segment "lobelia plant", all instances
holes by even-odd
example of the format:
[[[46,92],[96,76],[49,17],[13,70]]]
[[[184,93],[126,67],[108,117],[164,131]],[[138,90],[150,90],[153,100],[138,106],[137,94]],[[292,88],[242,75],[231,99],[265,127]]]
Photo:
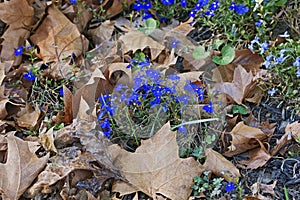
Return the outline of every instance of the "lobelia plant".
[[[214,105],[212,101],[208,101],[207,91],[204,84],[189,81],[183,82],[180,76],[176,74],[164,75],[159,71],[152,68],[149,60],[142,52],[137,52],[133,60],[132,59],[127,67],[131,68],[135,75],[133,79],[133,85],[130,87],[126,85],[117,84],[112,94],[105,94],[99,97],[99,109],[98,120],[105,136],[109,138],[113,141],[120,141],[124,144],[134,141],[134,146],[140,145],[140,140],[152,137],[167,121],[170,121],[173,130],[177,130],[183,135],[178,137],[178,143],[182,146],[186,145],[188,146],[195,142],[195,138],[199,129],[198,125],[202,123],[207,123],[211,121],[218,120],[218,118],[211,118],[214,114]],[[195,106],[200,104],[202,108],[200,113],[196,112]]]

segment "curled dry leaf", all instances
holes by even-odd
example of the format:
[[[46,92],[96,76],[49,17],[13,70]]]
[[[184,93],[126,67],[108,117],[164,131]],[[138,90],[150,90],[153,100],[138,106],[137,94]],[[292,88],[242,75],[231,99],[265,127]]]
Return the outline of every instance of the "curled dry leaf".
[[[229,161],[223,156],[219,153],[211,149],[205,149],[205,153],[206,159],[204,164],[205,170],[213,172],[216,175],[220,177],[222,177],[227,181],[235,182],[236,179],[241,176],[238,169]]]
[[[26,142],[10,134],[6,139],[8,144],[8,153],[7,160],[5,164],[0,164],[0,192],[1,190],[3,200],[15,200],[19,198],[23,193],[31,184],[45,166],[48,160],[49,155],[39,158],[35,154],[35,152],[31,152],[29,148],[29,143],[31,142]]]
[[[157,42],[145,34],[140,31],[136,30],[131,30],[133,31],[130,31],[124,35],[120,37],[120,39],[123,43],[124,44],[124,48],[123,49],[125,53],[131,50],[134,52],[135,52],[140,49],[141,50],[142,50],[147,47],[149,47],[151,52],[151,60],[154,60],[161,52],[165,47],[161,44]]]
[[[197,162],[192,158],[182,159],[178,157],[178,147],[176,141],[176,133],[169,130],[171,124],[167,123],[151,138],[142,142],[141,146],[136,149],[135,153],[128,152],[122,149],[117,145],[111,145],[108,149],[112,156],[114,165],[120,169],[122,175],[126,178],[128,182],[117,182],[113,186],[113,191],[120,192],[122,195],[136,191],[141,191],[157,200],[157,194],[161,194],[173,200],[180,200],[187,199],[190,195],[194,176],[199,175],[204,171],[204,167]]]
[[[34,10],[29,1],[23,0],[13,0],[7,1],[0,3],[0,19],[8,25],[8,29],[6,30],[2,36],[3,41],[1,44],[1,52],[0,57],[5,60],[15,60],[14,50],[20,45],[24,45],[25,41],[29,36],[29,30],[33,22]],[[20,62],[22,58],[18,58],[18,62]],[[13,64],[17,64],[16,62]]]
[[[82,54],[83,51],[87,50],[88,45],[87,41],[80,33],[75,25],[53,5],[48,8],[48,14],[47,16],[37,30],[35,34],[30,37],[33,43],[39,47],[39,53],[37,54],[44,62],[57,61],[69,56],[73,53],[78,56]]]
[[[264,145],[260,140],[256,139],[255,140],[259,143],[260,147],[249,151],[249,160],[239,161],[239,163],[245,165],[246,169],[256,169],[265,165],[270,158],[272,157],[269,152],[268,152],[264,146]]]
[[[266,134],[261,131],[260,129],[251,127],[244,124],[244,122],[239,122],[233,129],[230,133],[226,133],[226,134],[230,134],[232,138],[231,144],[228,148],[229,150],[223,154],[226,156],[232,157],[231,156],[239,154],[255,148],[259,146],[259,142],[258,144],[257,140],[263,141],[267,138]]]

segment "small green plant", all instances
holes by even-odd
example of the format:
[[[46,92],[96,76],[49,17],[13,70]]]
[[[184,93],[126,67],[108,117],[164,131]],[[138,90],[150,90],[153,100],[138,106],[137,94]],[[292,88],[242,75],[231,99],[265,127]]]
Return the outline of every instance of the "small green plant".
[[[223,178],[214,178],[211,180],[210,181],[209,174],[212,172],[208,171],[206,171],[200,176],[198,176],[194,177],[194,184],[192,187],[193,191],[193,195],[196,196],[202,193],[206,194],[207,195],[208,193],[210,198],[214,198],[218,197],[221,193],[221,189]]]

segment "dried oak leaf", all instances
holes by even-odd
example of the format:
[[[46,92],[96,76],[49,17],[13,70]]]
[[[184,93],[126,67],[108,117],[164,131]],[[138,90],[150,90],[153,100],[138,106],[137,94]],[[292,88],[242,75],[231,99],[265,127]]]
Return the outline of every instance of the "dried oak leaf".
[[[264,145],[260,140],[256,139],[255,139],[260,146],[260,148],[252,149],[254,150],[249,151],[249,159],[247,160],[239,161],[240,164],[245,165],[246,169],[256,169],[265,165],[268,160],[272,157],[269,152],[268,152],[264,146]]]
[[[124,5],[128,6],[128,7],[135,2],[131,0],[119,1],[121,0],[108,0],[110,1],[105,1],[101,7],[101,8],[104,7],[105,11],[106,17],[110,18],[115,16],[121,12],[123,11],[124,7]],[[106,9],[106,4],[109,5],[110,5],[109,8]]]
[[[226,134],[230,134],[232,138],[231,144],[228,148],[229,150],[223,154],[226,156],[232,157],[231,156],[239,154],[255,148],[259,146],[259,143],[256,141],[258,140],[262,141],[266,139],[267,135],[259,129],[245,125],[244,122],[239,122],[232,130],[230,133],[226,133]]]
[[[5,200],[13,200],[18,199],[38,175],[45,166],[48,160],[49,155],[39,158],[36,156],[34,152],[30,151],[30,142],[26,142],[10,134],[6,139],[8,144],[8,153],[7,160],[5,164],[0,164],[0,190],[2,194],[2,198]]]
[[[69,56],[73,53],[78,56],[82,54],[83,51],[87,50],[88,43],[84,36],[81,35],[76,26],[59,10],[54,6],[50,6],[48,9],[48,14],[42,23],[37,30],[35,34],[30,37],[32,42],[39,47],[38,57],[44,61],[42,62],[58,61],[64,58]]]
[[[219,153],[211,149],[205,149],[205,153],[206,159],[204,165],[206,171],[210,171],[214,173],[216,175],[220,177],[222,177],[227,181],[233,181],[234,183],[234,180],[241,176],[238,169],[229,161],[222,155]]]
[[[193,177],[200,174],[204,171],[204,167],[197,162],[192,158],[182,159],[178,157],[178,147],[176,141],[176,132],[170,131],[170,124],[167,123],[151,138],[142,142],[141,146],[136,149],[135,153],[128,152],[122,149],[117,145],[111,145],[108,149],[113,158],[113,162],[118,169],[120,170],[122,175],[126,178],[128,182],[116,182],[113,186],[113,190],[121,193],[122,195],[136,191],[141,191],[157,200],[158,194],[161,194],[173,200],[179,200],[188,199],[191,193],[191,187],[193,183]]]
[[[241,104],[245,97],[248,97],[248,95],[251,90],[256,84],[257,83],[253,82],[253,77],[252,72],[248,72],[241,66],[237,66],[234,71],[233,82],[228,82],[220,83],[218,86],[219,91],[228,95],[232,100],[238,104]]]
[[[136,30],[132,30],[127,33],[119,38],[123,43],[124,44],[124,48],[123,49],[125,53],[131,50],[134,52],[135,52],[140,49],[141,50],[142,50],[147,47],[149,47],[151,52],[151,60],[154,60],[162,51],[165,47],[161,44],[157,42],[150,37],[140,31]]]
[[[24,45],[25,41],[29,36],[29,29],[33,22],[34,10],[30,3],[25,0],[12,0],[10,1],[5,1],[2,3],[0,3],[0,19],[4,22],[9,26],[2,36],[3,41],[1,44],[2,47],[0,57],[5,60],[15,60],[14,50],[19,47],[17,45]],[[21,57],[19,57],[17,62],[21,62]]]

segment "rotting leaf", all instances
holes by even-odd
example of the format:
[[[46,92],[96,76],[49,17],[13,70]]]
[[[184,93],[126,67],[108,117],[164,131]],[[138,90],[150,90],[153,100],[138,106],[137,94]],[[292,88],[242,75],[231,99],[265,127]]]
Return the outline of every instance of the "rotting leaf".
[[[123,195],[133,191],[141,191],[150,196],[156,199],[157,195],[161,194],[173,200],[177,200],[188,199],[191,192],[191,186],[193,183],[193,177],[200,174],[204,171],[204,167],[197,162],[192,158],[182,159],[178,157],[178,147],[176,141],[176,133],[171,131],[170,130],[170,124],[166,123],[152,138],[141,142],[141,146],[136,149],[135,153],[128,152],[122,149],[117,145],[113,145],[108,148],[113,157],[113,162],[117,168],[119,168],[122,174],[128,181],[128,183],[124,182],[117,182],[113,186],[113,191],[119,192]]]
[[[231,144],[228,148],[229,150],[223,154],[226,156],[232,157],[231,156],[239,154],[255,148],[259,146],[259,143],[256,141],[258,140],[262,141],[267,138],[266,134],[259,129],[245,125],[244,122],[239,122],[233,129],[230,133],[226,133],[226,134],[230,134],[232,138]]]
[[[235,182],[236,179],[241,176],[238,169],[229,161],[223,156],[219,153],[211,149],[205,149],[205,153],[206,159],[204,164],[205,170],[213,172],[216,175],[220,177],[223,177],[226,181]]]
[[[37,55],[43,60],[43,62],[57,61],[61,60],[65,57],[70,56],[73,52],[77,56],[81,55],[83,51],[87,50],[87,43],[85,38],[81,35],[76,26],[70,21],[54,6],[50,6],[48,9],[48,14],[47,16],[34,34],[30,38],[34,44],[38,46],[40,51]]]
[[[48,160],[49,155],[39,158],[35,154],[35,152],[31,152],[29,148],[29,142],[26,142],[16,137],[11,134],[9,134],[7,138],[8,148],[8,153],[7,160],[5,164],[0,164],[0,191],[2,192],[2,196],[3,200],[11,200],[18,199],[23,193],[30,185],[40,172],[45,166]]]

